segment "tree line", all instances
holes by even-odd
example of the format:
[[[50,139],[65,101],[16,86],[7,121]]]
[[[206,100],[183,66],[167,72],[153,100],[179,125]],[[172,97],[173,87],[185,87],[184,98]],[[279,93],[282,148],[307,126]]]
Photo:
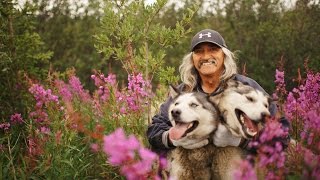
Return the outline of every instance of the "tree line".
[[[284,68],[286,73],[287,85],[292,87],[297,84],[298,68],[303,77],[307,67],[319,72],[320,66],[320,53],[319,49],[320,39],[320,5],[318,0],[298,0],[290,7],[286,7],[285,1],[276,0],[272,1],[264,0],[219,0],[210,2],[203,0],[196,1],[186,0],[168,4],[168,0],[158,0],[155,4],[147,5],[142,0],[136,1],[123,0],[119,1],[93,0],[85,4],[63,0],[30,0],[20,7],[15,0],[3,0],[0,4],[0,82],[1,93],[0,98],[1,119],[5,119],[15,111],[27,111],[29,97],[25,95],[28,90],[28,79],[35,79],[42,82],[51,83],[47,75],[57,74],[63,77],[67,69],[74,68],[77,74],[84,84],[89,89],[94,86],[90,78],[93,69],[104,72],[113,72],[120,78],[119,82],[126,82],[127,74],[140,71],[153,82],[154,87],[158,84],[178,83],[178,67],[183,57],[189,50],[191,35],[204,28],[210,28],[219,31],[225,39],[229,49],[236,52],[239,72],[248,75],[257,81],[271,94],[274,89],[274,76],[276,68]]]

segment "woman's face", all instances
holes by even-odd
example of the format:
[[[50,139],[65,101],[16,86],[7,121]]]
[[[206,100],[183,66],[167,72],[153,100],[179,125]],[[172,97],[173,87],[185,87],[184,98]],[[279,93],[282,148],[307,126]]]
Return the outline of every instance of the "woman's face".
[[[202,43],[198,45],[197,45],[194,50],[192,55],[193,63],[195,67],[198,71],[200,75],[206,76],[213,75],[221,75],[224,69],[224,54],[221,48],[215,44],[211,43]]]

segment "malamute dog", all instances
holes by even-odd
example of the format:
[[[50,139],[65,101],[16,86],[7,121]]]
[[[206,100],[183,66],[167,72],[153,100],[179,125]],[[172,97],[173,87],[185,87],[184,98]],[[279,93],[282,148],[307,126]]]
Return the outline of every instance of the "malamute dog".
[[[175,145],[181,141],[191,141],[199,142],[199,140],[204,140],[209,138],[217,127],[219,122],[219,112],[213,102],[209,101],[209,97],[200,92],[186,93],[178,92],[178,90],[171,86],[170,94],[173,99],[173,101],[169,107],[169,119],[173,126],[174,138],[173,144]],[[214,154],[215,146],[211,143],[201,148],[195,149],[185,149],[181,147],[177,147],[169,153],[167,158],[169,163],[170,176],[180,180],[203,179],[211,179],[212,177],[211,172],[212,158]]]
[[[268,108],[269,104],[268,97],[263,93],[253,88],[238,81],[230,79],[225,85],[225,90],[217,96],[210,97],[198,92],[186,93],[182,93],[171,87],[171,95],[173,101],[169,108],[169,118],[174,128],[174,144],[179,144],[179,141],[190,141],[199,142],[199,140],[208,139],[212,141],[213,134],[217,132],[217,128],[220,123],[224,124],[232,133],[233,135],[249,139],[256,135],[259,130],[258,125],[266,116],[270,115]],[[245,154],[244,150],[238,147],[217,147],[211,142],[202,148],[194,149],[185,149],[181,147],[177,147],[168,154],[168,160],[170,164],[170,175],[178,179],[232,179],[232,173],[235,167],[234,161],[243,158]]]
[[[218,95],[210,97],[210,100],[216,103],[222,116],[224,120],[224,124],[235,136],[250,139],[256,135],[259,130],[259,126],[264,120],[267,116],[270,116],[269,107],[270,99],[268,95],[262,92],[240,82],[232,79],[231,79],[226,82],[224,91]]]

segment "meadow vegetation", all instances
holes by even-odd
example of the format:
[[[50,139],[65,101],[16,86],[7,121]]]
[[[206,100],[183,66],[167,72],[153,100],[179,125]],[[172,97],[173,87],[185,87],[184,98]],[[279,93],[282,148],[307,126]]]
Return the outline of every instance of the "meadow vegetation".
[[[183,56],[187,52],[191,33],[209,27],[222,33],[230,49],[239,49],[237,62],[241,73],[249,76],[258,81],[278,103],[279,115],[268,122],[258,138],[249,145],[257,147],[257,155],[239,162],[239,168],[234,174],[236,179],[319,179],[320,171],[320,53],[319,49],[320,11],[319,2],[313,1],[298,0],[291,9],[286,9],[280,1],[236,0],[223,1],[224,7],[214,2],[210,4],[200,1],[196,4],[188,0],[182,0],[183,8],[168,4],[167,0],[158,0],[155,4],[147,5],[142,1],[90,1],[88,5],[72,4],[66,0],[53,0],[53,7],[48,0],[37,1],[31,0],[19,8],[15,1],[5,0],[0,2],[0,110],[0,179],[161,179],[160,174],[166,166],[166,160],[150,151],[146,136],[146,130],[151,118],[158,110],[159,106],[167,97],[168,84],[179,84],[177,70]],[[270,141],[288,135],[292,138],[286,149],[278,141]],[[291,125],[289,129],[282,129],[278,117],[285,115]]]

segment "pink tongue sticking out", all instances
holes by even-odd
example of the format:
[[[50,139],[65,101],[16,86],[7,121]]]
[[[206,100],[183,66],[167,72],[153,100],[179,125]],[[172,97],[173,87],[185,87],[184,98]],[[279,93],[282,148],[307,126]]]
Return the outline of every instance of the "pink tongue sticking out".
[[[174,140],[178,140],[179,139],[184,135],[186,131],[189,127],[190,123],[177,123],[171,130],[170,132],[169,130],[170,136],[170,138]]]
[[[251,119],[244,114],[242,114],[244,118],[244,123],[248,129],[252,132],[258,132],[258,126],[254,123],[253,123]]]

